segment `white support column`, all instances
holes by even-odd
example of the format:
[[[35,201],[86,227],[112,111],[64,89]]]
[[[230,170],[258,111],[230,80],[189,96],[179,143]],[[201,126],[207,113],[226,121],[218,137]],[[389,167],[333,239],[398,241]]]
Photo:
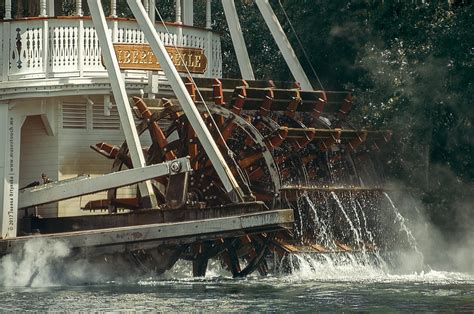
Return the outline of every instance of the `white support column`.
[[[12,5],[11,0],[5,0],[5,10],[4,19],[7,20],[11,19],[12,17],[11,13],[12,11]]]
[[[111,0],[110,3],[110,17],[115,17],[113,18],[117,17],[117,0]]]
[[[79,76],[83,78],[84,72],[84,59],[85,51],[84,30],[84,21],[83,19],[79,19],[78,37],[77,38],[78,42],[77,44],[78,54],[78,58],[77,65],[78,63]]]
[[[233,202],[243,202],[243,194],[237,182],[220,151],[189,94],[178,72],[157,33],[139,0],[127,0],[128,3],[139,25],[150,45],[152,50],[161,66],[184,112],[196,134],[224,186],[224,188]]]
[[[75,5],[75,11],[77,16],[83,16],[82,4],[82,0],[76,0]]]
[[[117,0],[111,0],[110,3],[110,17],[115,18],[112,21],[112,41],[113,43],[117,43],[118,39],[118,21],[119,20],[115,19],[117,16]]]
[[[206,29],[212,29],[212,17],[211,4],[211,0],[206,0]]]
[[[158,82],[159,80],[158,71],[148,71],[148,98],[153,99],[155,99],[155,94],[159,93],[158,88]],[[155,0],[150,0],[150,4],[149,17],[152,23],[152,24],[156,26],[156,19],[155,4]]]
[[[180,25],[178,26],[177,27],[177,41],[176,45],[178,46],[182,46],[183,42],[183,30],[181,25],[182,23],[182,11],[181,0],[175,0],[175,11],[176,15],[175,20],[176,18],[176,23]]]
[[[154,2],[157,0],[150,0],[150,7],[149,14],[150,20],[151,20],[154,25],[156,21],[156,16],[155,7],[156,3]]]
[[[54,5],[54,1],[56,0],[47,0],[47,15],[51,17],[55,16]]]
[[[147,13],[149,14],[149,0],[143,0],[144,7]]]
[[[213,38],[213,34],[211,30],[210,29],[207,33],[207,37],[206,47],[205,52],[206,50],[206,55],[208,63],[208,65],[205,74],[208,77],[213,77],[212,72],[213,64],[214,60],[213,55],[213,44],[212,40]]]
[[[194,0],[183,0],[183,8],[184,18],[183,18],[185,26],[186,25],[193,26],[194,24],[194,7],[193,9]]]
[[[3,40],[3,44],[1,46],[0,44],[1,49],[0,51],[2,55],[0,57],[3,58],[3,62],[2,73],[0,73],[0,77],[2,81],[8,81],[9,71],[10,50],[11,41],[5,39],[10,38],[11,21],[7,20],[3,22],[3,32],[2,36]]]
[[[212,33],[210,32],[212,28],[212,17],[211,0],[206,0],[206,26],[205,26],[209,31],[207,35],[207,40],[206,47],[208,62],[208,67],[206,71],[206,76],[209,77],[213,77],[212,72],[213,56],[213,52],[212,47],[213,49],[212,40]]]
[[[40,0],[40,15],[38,16],[42,17],[46,17],[47,15],[47,1],[45,0]]]
[[[16,237],[17,229],[18,203],[19,164],[20,158],[20,135],[22,122],[19,117],[14,115],[8,103],[0,103],[0,146],[5,151],[0,154],[0,208],[1,212],[0,219],[0,238],[4,239]]]
[[[246,47],[245,41],[242,32],[237,12],[235,5],[234,0],[222,0],[222,4],[229,29],[231,36],[232,41],[238,62],[240,71],[243,79],[248,80],[255,80],[254,74]]]
[[[256,0],[255,2],[272,34],[290,70],[296,81],[298,81],[301,85],[302,90],[313,90],[311,84],[299,62],[294,51],[291,46],[275,14],[274,13],[268,0]]]
[[[43,23],[43,30],[42,28],[43,36],[43,47],[42,52],[43,66],[43,70],[46,78],[49,77],[50,73],[50,63],[48,62],[49,56],[49,21],[48,19],[44,19],[42,25]]]
[[[122,77],[118,63],[109,33],[108,28],[103,9],[99,0],[88,0],[89,7],[99,40],[100,45],[110,81],[125,137],[127,143],[134,168],[139,168],[145,166],[146,162],[143,153],[133,117],[126,90],[124,78]],[[150,204],[144,204],[147,206],[155,207],[157,203],[150,180],[140,184],[139,185],[140,192],[145,201],[148,197]]]
[[[175,0],[175,22],[178,23],[182,23],[182,13],[181,0]]]

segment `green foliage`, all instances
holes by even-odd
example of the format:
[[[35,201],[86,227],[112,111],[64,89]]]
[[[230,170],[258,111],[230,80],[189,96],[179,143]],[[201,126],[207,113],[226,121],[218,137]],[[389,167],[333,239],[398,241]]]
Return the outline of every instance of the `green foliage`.
[[[474,19],[474,6],[460,4],[449,6],[448,1],[415,4],[411,1],[353,1],[273,0],[272,5],[314,87],[318,87],[315,77],[296,40],[298,36],[312,64],[316,69],[326,89],[354,89],[357,97],[357,108],[351,115],[352,121],[368,128],[394,130],[394,139],[381,152],[390,179],[400,181],[406,186],[419,189],[432,220],[449,231],[456,227],[457,207],[464,203],[472,205],[470,196],[474,191],[474,141],[473,122],[474,34],[472,26]],[[254,4],[246,4],[236,1],[245,37],[256,77],[262,79],[288,79],[291,75],[282,58]],[[222,10],[218,7],[214,7],[218,14],[214,27],[224,35],[223,41],[225,72],[228,76],[237,77],[239,73]],[[290,25],[283,13],[280,2],[296,31],[296,36],[291,30]]]
[[[469,225],[460,213],[459,208],[472,208],[474,189],[474,141],[472,100],[474,93],[474,6],[463,2],[450,6],[447,1],[381,1],[269,0],[314,87],[319,88],[316,76],[310,69],[313,64],[325,88],[329,90],[354,89],[356,96],[356,109],[350,116],[352,121],[366,128],[394,130],[394,139],[380,153],[390,180],[401,182],[404,187],[413,187],[419,190],[432,220],[447,231]],[[258,79],[289,80],[291,74],[253,1],[235,1],[255,74]],[[237,61],[220,1],[212,1],[212,29],[222,34],[223,68],[225,77],[240,77]],[[164,21],[174,21],[174,0],[155,0]],[[195,25],[205,27],[205,0],[195,0]],[[132,17],[125,0],[119,0],[117,4],[122,17]],[[73,11],[75,1],[64,1],[64,11]],[[109,1],[103,0],[104,8],[108,13]],[[304,58],[303,48],[309,59]]]

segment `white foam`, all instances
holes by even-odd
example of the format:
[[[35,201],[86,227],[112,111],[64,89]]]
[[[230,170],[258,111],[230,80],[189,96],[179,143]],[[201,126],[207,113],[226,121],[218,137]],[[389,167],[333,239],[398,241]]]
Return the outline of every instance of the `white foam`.
[[[55,271],[55,263],[66,257],[70,252],[69,248],[64,242],[56,241],[50,241],[42,239],[33,239],[29,241],[20,249],[11,254],[4,256],[0,261],[0,283],[4,286],[21,286],[42,287],[53,286],[58,284],[55,280],[57,274]]]

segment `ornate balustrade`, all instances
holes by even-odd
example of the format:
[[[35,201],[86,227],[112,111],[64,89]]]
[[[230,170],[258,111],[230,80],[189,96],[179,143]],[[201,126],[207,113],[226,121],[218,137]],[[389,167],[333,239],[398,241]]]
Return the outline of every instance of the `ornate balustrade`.
[[[90,18],[68,17],[58,18],[40,18],[6,21],[0,22],[0,38],[1,46],[0,69],[0,81],[12,81],[45,78],[82,78],[105,77],[106,71],[101,61],[101,51],[95,29]],[[219,35],[205,29],[167,24],[168,34],[163,24],[157,24],[156,28],[164,44],[203,49],[208,60],[208,66],[204,75],[210,77],[220,77],[222,73],[222,66],[220,42]],[[108,19],[109,30],[114,43],[145,43],[146,41],[142,32],[134,20],[120,19]],[[124,71],[126,77],[147,79],[147,72],[134,70],[135,71]]]

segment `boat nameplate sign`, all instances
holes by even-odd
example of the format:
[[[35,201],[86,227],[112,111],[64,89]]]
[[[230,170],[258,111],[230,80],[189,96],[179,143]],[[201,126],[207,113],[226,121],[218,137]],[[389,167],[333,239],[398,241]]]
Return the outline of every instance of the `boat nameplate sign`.
[[[119,65],[121,70],[148,70],[152,71],[161,70],[161,67],[149,44],[113,44]],[[186,66],[190,73],[202,74],[206,71],[207,65],[207,60],[203,49],[197,48],[182,47],[166,46],[166,49],[171,59],[179,72],[186,72]]]

